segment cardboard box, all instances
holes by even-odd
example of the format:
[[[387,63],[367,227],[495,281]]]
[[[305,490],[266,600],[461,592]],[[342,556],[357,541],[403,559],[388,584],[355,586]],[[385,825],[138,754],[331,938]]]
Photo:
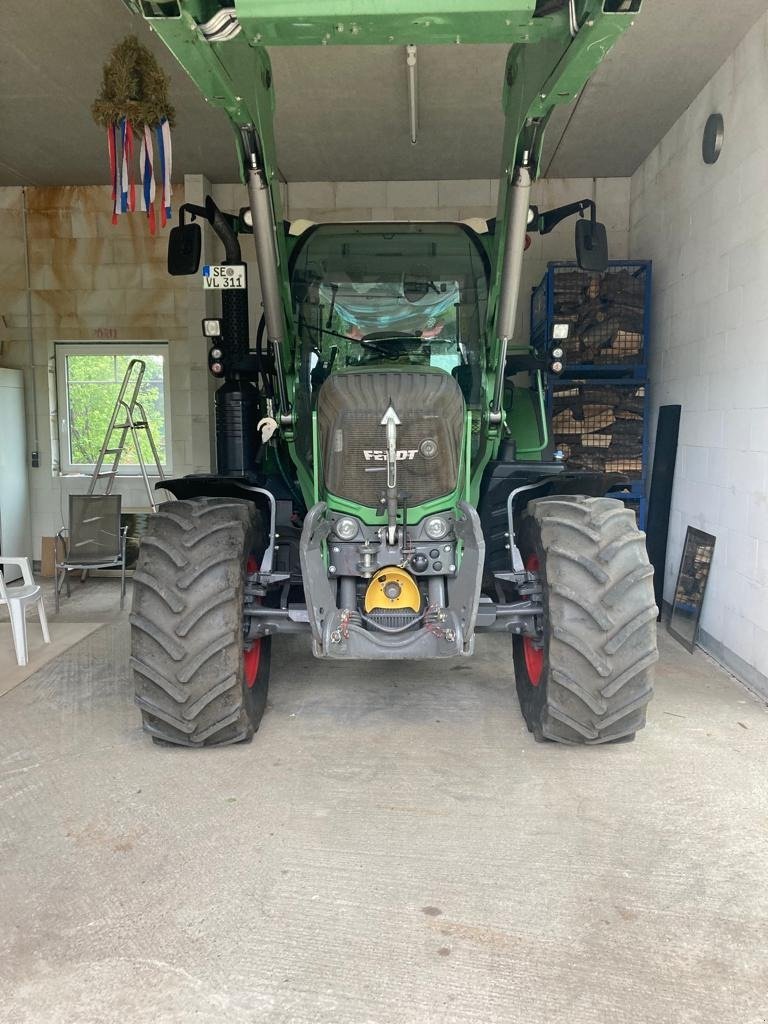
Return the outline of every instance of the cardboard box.
[[[39,576],[44,577],[51,578],[55,576],[55,568],[56,554],[55,549],[56,541],[56,537],[42,537],[41,546],[41,562]]]

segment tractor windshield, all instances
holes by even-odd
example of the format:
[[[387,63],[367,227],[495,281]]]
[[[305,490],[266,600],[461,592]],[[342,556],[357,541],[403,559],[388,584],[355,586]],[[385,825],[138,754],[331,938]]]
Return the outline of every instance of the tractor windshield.
[[[481,333],[485,320],[488,288],[486,262],[477,238],[461,225],[436,223],[394,224],[327,224],[311,229],[297,246],[292,263],[292,295],[301,344],[301,390],[314,402],[318,388],[329,374],[348,367],[379,366],[395,367],[432,366],[455,376],[469,405],[477,404],[481,391],[482,355]]]

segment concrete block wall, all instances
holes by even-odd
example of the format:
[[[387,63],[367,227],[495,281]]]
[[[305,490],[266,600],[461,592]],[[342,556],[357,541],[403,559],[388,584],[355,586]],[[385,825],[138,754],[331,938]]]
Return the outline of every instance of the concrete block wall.
[[[55,472],[52,444],[49,372],[55,341],[168,341],[173,473],[181,474],[209,469],[209,424],[206,346],[199,332],[204,303],[198,281],[169,277],[166,271],[166,232],[151,238],[145,218],[139,214],[121,216],[118,226],[112,226],[109,189],[100,187],[29,188],[26,192],[31,294],[32,352],[29,343],[22,212],[22,188],[0,188],[0,315],[5,320],[0,365],[25,369],[29,451],[37,437],[41,467],[29,469],[32,512],[33,557],[39,558],[41,537],[53,535],[67,520],[68,493],[86,491],[89,479],[81,476],[63,476]],[[147,499],[142,483],[134,480],[120,480],[124,507],[146,507]],[[37,423],[33,422],[33,388],[37,399]],[[177,204],[184,189],[177,189]]]
[[[716,535],[717,546],[702,618],[705,642],[748,682],[768,687],[768,185],[768,119],[762,114],[768,104],[768,14],[763,16],[636,172],[631,181],[630,254],[654,260],[654,300],[651,372],[653,405],[680,403],[682,414],[665,583],[665,600],[671,600],[686,528],[689,524]],[[724,115],[724,146],[714,166],[702,162],[701,143],[706,118],[715,111]]]

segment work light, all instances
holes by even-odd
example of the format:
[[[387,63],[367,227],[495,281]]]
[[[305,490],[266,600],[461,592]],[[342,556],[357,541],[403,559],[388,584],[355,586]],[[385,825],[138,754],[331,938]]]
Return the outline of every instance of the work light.
[[[426,535],[433,540],[439,540],[443,538],[447,535],[449,528],[448,522],[443,518],[439,516],[432,516],[426,522],[424,528]]]
[[[358,529],[358,524],[355,519],[348,517],[342,517],[335,522],[334,531],[339,538],[346,541],[352,540],[357,535]]]

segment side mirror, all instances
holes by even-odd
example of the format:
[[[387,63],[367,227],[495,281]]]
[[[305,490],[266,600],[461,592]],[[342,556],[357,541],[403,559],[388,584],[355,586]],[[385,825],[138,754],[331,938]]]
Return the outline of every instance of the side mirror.
[[[201,230],[199,224],[191,223],[187,224],[179,224],[170,231],[168,242],[167,270],[170,275],[179,276],[196,274],[199,268],[201,253]]]
[[[608,250],[606,229],[604,224],[590,219],[581,219],[576,222],[575,231],[575,241],[576,257],[578,265],[581,269],[594,273],[602,273],[608,268]]]

